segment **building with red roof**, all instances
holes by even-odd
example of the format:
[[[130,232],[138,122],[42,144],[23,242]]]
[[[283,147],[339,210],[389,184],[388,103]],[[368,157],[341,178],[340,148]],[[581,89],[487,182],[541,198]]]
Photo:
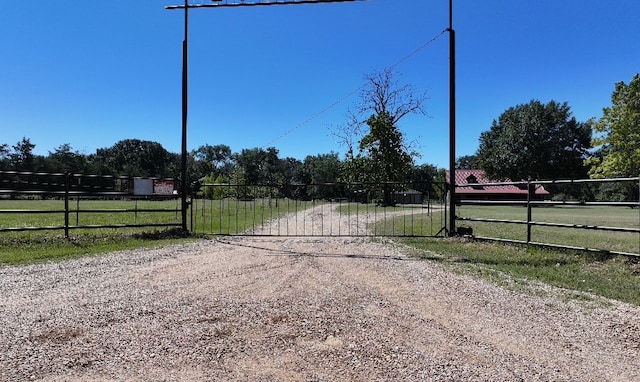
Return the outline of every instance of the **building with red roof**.
[[[500,182],[491,180],[486,177],[483,170],[474,170],[456,169],[455,173],[456,195],[456,200],[481,200],[504,201],[514,201],[527,200],[528,191],[527,188],[527,183],[515,184],[495,184],[498,183],[512,183],[511,180],[505,180]],[[550,193],[541,185],[536,185],[534,194],[535,199],[542,200],[550,197]],[[446,171],[446,178],[447,185],[450,185],[450,172]]]

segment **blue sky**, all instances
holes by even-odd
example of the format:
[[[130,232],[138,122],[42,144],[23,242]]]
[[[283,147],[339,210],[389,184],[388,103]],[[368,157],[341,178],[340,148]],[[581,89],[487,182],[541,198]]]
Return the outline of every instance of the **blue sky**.
[[[426,116],[410,116],[399,123],[408,141],[416,141],[422,162],[448,167],[448,97],[449,37],[446,33],[405,60],[401,61],[448,27],[448,0],[371,0],[363,2],[292,6],[197,9],[190,11],[189,64],[189,151],[203,144],[228,144],[236,153],[243,148],[275,146],[283,157],[299,158],[332,151],[344,154],[344,149],[332,133],[345,123],[347,110],[360,102],[357,94],[318,114],[363,85],[363,76],[401,62],[396,68],[398,83],[412,85],[418,94],[427,91]],[[26,136],[36,145],[35,153],[44,155],[65,143],[87,155],[128,137],[159,142],[170,151],[179,153],[181,136],[181,45],[184,34],[182,10],[165,10],[164,6],[184,3],[170,0],[53,1],[33,0],[4,2],[0,19],[0,143],[14,144]],[[568,102],[579,122],[601,115],[602,108],[609,105],[615,82],[630,80],[640,69],[640,0],[454,0],[454,26],[457,38],[457,155],[474,154],[479,136],[507,108],[533,100]]]

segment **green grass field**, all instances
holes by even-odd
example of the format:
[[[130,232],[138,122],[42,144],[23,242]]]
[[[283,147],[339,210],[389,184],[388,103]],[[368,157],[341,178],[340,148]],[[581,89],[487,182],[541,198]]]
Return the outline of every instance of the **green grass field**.
[[[619,232],[572,228],[532,226],[531,241],[536,242],[620,252],[633,253],[640,253],[640,232]],[[565,224],[629,228],[640,228],[640,210],[623,207],[569,207],[564,206],[549,208],[533,208],[532,221]],[[430,236],[444,226],[444,211],[434,211],[429,214],[412,214],[378,222],[372,228],[381,235],[388,234],[402,235],[398,228],[403,226],[403,222],[411,219],[412,228],[405,236]],[[472,227],[474,236],[523,241],[527,241],[527,225],[490,222],[458,221],[456,225]],[[466,218],[477,218],[526,221],[527,208],[510,206],[463,206],[456,209],[456,216]],[[390,207],[398,211],[403,207]]]
[[[497,284],[520,289],[533,289],[526,286],[533,282],[540,282],[574,291],[573,297],[579,299],[589,299],[592,294],[640,305],[640,258],[617,256],[580,251],[556,250],[516,245],[507,245],[495,242],[479,242],[468,240],[409,237],[396,239],[416,249],[415,256],[449,265],[455,270],[487,279]],[[640,253],[640,234],[544,227],[534,227],[532,240],[543,242],[634,253]],[[640,213],[637,209],[604,207],[556,207],[533,209],[532,220],[560,223],[636,228],[640,226]],[[511,225],[499,223],[471,222],[458,222],[472,227],[475,235],[520,240],[526,240],[526,225]],[[515,220],[526,220],[526,209],[515,207],[493,207],[464,206],[457,211],[457,216]],[[414,220],[424,220],[414,226],[416,235],[425,234],[442,226],[444,215],[436,213],[429,216],[414,216]],[[394,217],[395,224],[387,221],[375,223],[378,232],[393,232],[391,227],[399,226],[403,217]]]
[[[153,201],[145,200],[71,200],[69,204],[69,226],[96,225],[136,224],[173,223],[180,223],[181,216],[179,211],[180,207],[178,200]],[[1,199],[0,204],[0,228],[47,227],[63,227],[65,222],[64,210],[65,206],[63,200],[13,200]],[[48,211],[44,213],[2,213],[3,210],[32,210]],[[88,210],[111,210],[106,212],[82,212]],[[145,210],[164,210],[167,212],[145,212]],[[86,230],[74,230],[74,232],[86,233]]]
[[[601,296],[633,304],[640,305],[640,260],[628,257],[601,255],[576,251],[562,251],[531,247],[508,245],[492,242],[478,242],[462,239],[414,238],[398,238],[398,240],[416,249],[415,256],[421,258],[440,263],[456,271],[485,279],[493,283],[528,293],[540,294],[539,288],[531,287],[532,283],[542,283],[569,290],[567,297],[582,300],[591,300],[591,295]]]
[[[431,205],[401,205],[381,207],[374,204],[349,203],[336,207],[340,213],[353,215],[364,214],[375,214],[377,223],[368,225],[369,230],[375,235],[400,236],[431,236],[444,235],[443,231],[445,216],[443,207],[437,204]]]
[[[180,224],[181,218],[178,201],[174,200],[157,201],[139,200],[116,200],[112,201],[96,200],[73,200],[69,204],[70,239],[64,239],[64,226],[65,220],[63,200],[16,200],[0,199],[0,228],[56,227],[50,230],[32,230],[12,232],[0,232],[0,264],[26,264],[36,262],[69,258],[127,249],[160,245],[187,240],[182,233],[170,227],[119,228],[116,230],[112,228],[72,228],[76,226],[95,226],[133,224]],[[2,213],[2,210],[31,210],[48,211],[43,213]],[[88,210],[110,210],[107,212],[81,212]],[[143,210],[163,210],[163,212],[147,212]]]
[[[640,233],[630,233],[580,229],[574,228],[532,226],[531,241],[538,242],[631,253],[640,253]],[[626,207],[578,206],[556,206],[549,208],[533,208],[532,213],[532,221],[555,223],[596,226],[630,228],[640,228],[640,210]],[[527,237],[527,226],[523,224],[492,223],[463,221],[457,224],[472,227],[474,235],[481,236],[526,241]],[[511,206],[461,206],[457,211],[457,216],[466,217],[513,220],[522,220],[526,222],[527,214],[526,208]]]
[[[0,228],[50,227],[56,229],[0,232],[0,264],[21,264],[74,257],[134,248],[161,245],[190,240],[203,235],[238,234],[283,215],[298,210],[313,207],[316,203],[282,199],[258,199],[243,201],[228,198],[217,200],[194,200],[188,213],[188,226],[195,235],[186,239],[182,232],[171,227],[89,228],[76,228],[82,226],[165,224],[181,225],[180,200],[153,201],[145,200],[74,200],[69,203],[70,240],[64,239],[64,200],[16,200],[0,199]],[[36,210],[47,211],[40,213],[2,213],[2,210]],[[101,212],[83,212],[89,210],[101,210]],[[163,210],[150,212],[144,210]]]

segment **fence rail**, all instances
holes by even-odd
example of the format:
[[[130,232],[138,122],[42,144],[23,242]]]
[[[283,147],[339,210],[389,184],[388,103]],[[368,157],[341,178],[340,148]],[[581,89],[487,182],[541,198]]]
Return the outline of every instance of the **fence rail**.
[[[0,171],[0,232],[63,231],[68,238],[71,230],[89,229],[109,229],[154,227],[161,228],[182,227],[179,218],[181,210],[176,195],[144,194],[136,194],[134,187],[137,178],[126,177],[77,174],[21,172],[14,171]],[[150,198],[163,204],[163,208],[158,208],[148,203]],[[172,201],[176,201],[174,209],[170,205]],[[33,219],[20,219],[23,217],[33,217]],[[116,214],[124,217],[116,219]],[[143,202],[148,206],[139,206]],[[43,219],[44,215],[52,218]],[[13,215],[18,217],[10,219]]]
[[[190,230],[195,233],[223,235],[324,236],[399,236],[430,237],[447,236],[447,219],[446,184],[422,181],[403,183],[326,183],[304,184],[206,184],[194,189],[190,201]],[[513,184],[529,191],[522,200],[458,200],[456,221],[464,224],[477,239],[599,252],[640,257],[640,177],[597,180],[564,180],[467,184],[463,187],[498,187]],[[0,171],[0,232],[61,231],[68,237],[71,230],[89,229],[160,228],[182,227],[181,204],[176,195],[139,195],[134,192],[134,178],[75,174],[58,174]],[[550,192],[543,200],[536,198],[535,187],[547,187]]]
[[[461,216],[456,216],[457,221],[468,223],[475,239],[595,252],[599,252],[636,257],[640,257],[640,177],[630,178],[539,181],[480,183],[459,185],[455,187],[474,187],[486,189],[508,185],[522,186],[528,190],[525,200],[481,200],[463,199],[459,200]],[[552,189],[549,199],[560,196],[568,197],[570,193],[586,198],[581,200],[540,200],[536,198],[535,189],[540,186]],[[526,227],[524,232],[508,228],[512,226],[522,226]],[[607,197],[619,200],[600,200]],[[534,212],[541,217],[534,219]],[[473,214],[486,216],[463,216]],[[525,211],[516,212],[519,207]],[[504,216],[492,216],[500,213]],[[501,229],[495,226],[506,226]],[[594,190],[594,184],[598,189]]]

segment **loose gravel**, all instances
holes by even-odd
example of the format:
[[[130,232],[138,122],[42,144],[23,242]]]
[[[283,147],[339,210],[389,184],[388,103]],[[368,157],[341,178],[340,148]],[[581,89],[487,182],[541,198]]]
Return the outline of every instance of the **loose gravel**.
[[[594,297],[582,300],[566,298],[570,292],[537,285],[539,293],[525,293],[502,288],[468,276],[455,274],[437,264],[408,257],[405,248],[377,239],[346,237],[232,237],[149,250],[135,250],[62,262],[0,269],[0,381],[80,381],[456,381],[640,381],[640,307]]]

